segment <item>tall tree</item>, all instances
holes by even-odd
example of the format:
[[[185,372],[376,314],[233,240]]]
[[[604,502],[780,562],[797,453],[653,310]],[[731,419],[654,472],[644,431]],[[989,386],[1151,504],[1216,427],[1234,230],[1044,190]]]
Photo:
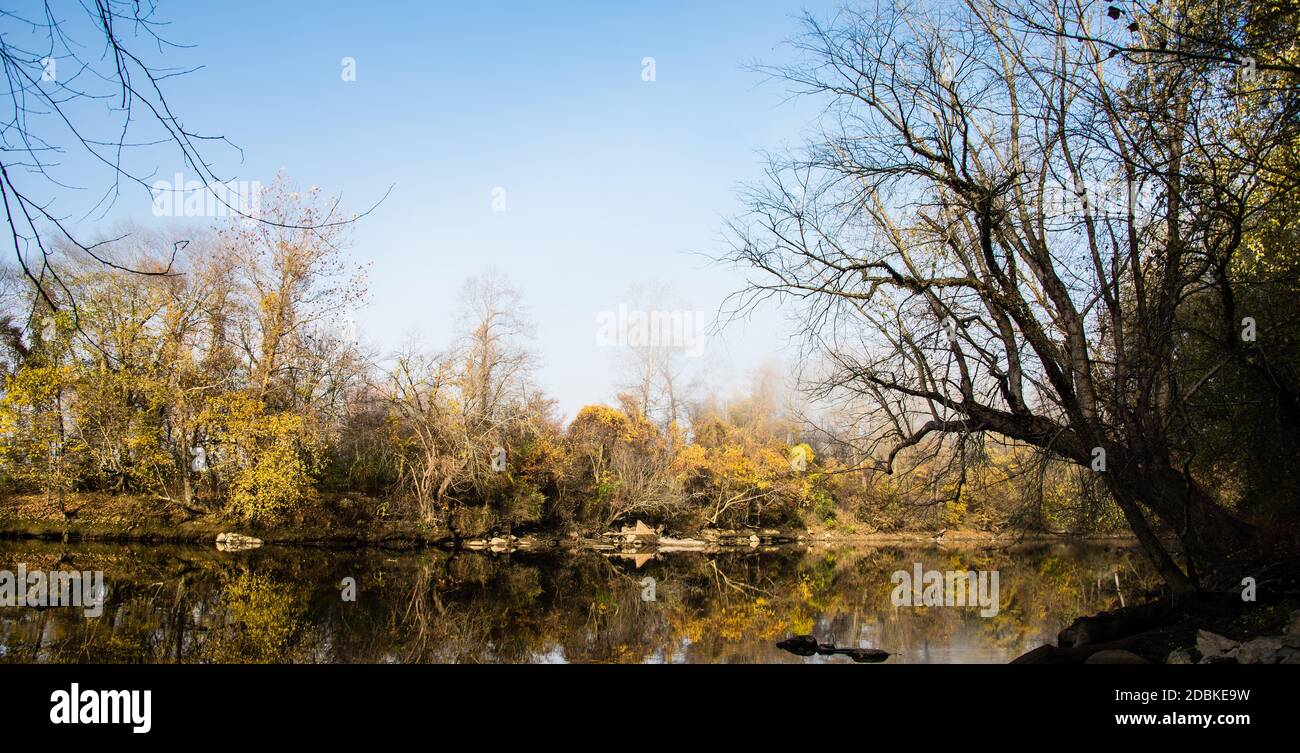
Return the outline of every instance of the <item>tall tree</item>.
[[[993,431],[1096,470],[1167,583],[1180,595],[1197,590],[1197,567],[1223,567],[1255,541],[1254,530],[1217,501],[1189,469],[1185,427],[1192,404],[1188,383],[1215,378],[1210,366],[1189,380],[1179,358],[1188,333],[1179,318],[1189,294],[1216,283],[1215,271],[1239,252],[1243,214],[1224,216],[1225,205],[1256,208],[1259,191],[1287,177],[1257,169],[1287,146],[1277,130],[1244,134],[1225,127],[1225,109],[1239,94],[1238,65],[1191,54],[1169,60],[1161,49],[1189,49],[1208,24],[1189,2],[1166,2],[1136,19],[1109,11],[1113,3],[1070,0],[966,1],[959,3],[897,3],[839,13],[828,25],[808,16],[799,64],[772,72],[826,105],[823,129],[802,152],[771,162],[767,182],[746,193],[750,211],[733,224],[735,244],[730,258],[754,271],[740,306],[775,295],[806,303],[808,344],[829,366],[815,388],[870,398],[872,438],[888,445],[874,467],[891,472],[900,453],[948,438]],[[1161,527],[1181,539],[1186,570],[1159,539]],[[1221,319],[1212,325],[1237,335],[1241,323]],[[1141,45],[1133,39],[1161,29]]]

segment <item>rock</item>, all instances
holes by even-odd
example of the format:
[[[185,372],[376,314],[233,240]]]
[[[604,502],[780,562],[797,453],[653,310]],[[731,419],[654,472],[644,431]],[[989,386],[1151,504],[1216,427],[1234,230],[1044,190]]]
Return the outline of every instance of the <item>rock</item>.
[[[1259,637],[1243,643],[1232,652],[1239,664],[1270,664],[1295,663],[1294,658],[1300,654],[1300,636],[1285,635]]]
[[[815,654],[828,655],[844,655],[849,657],[856,663],[875,663],[884,661],[891,655],[887,652],[879,649],[855,648],[838,648],[831,644],[819,644],[812,635],[798,635],[775,644],[780,648],[800,656],[811,656]]]
[[[229,552],[243,551],[257,548],[262,546],[264,542],[257,538],[236,533],[222,532],[216,538],[216,547],[218,551]]]
[[[1230,654],[1216,654],[1214,655],[1202,657],[1198,664],[1236,664],[1237,662],[1236,658]]]
[[[1150,664],[1151,662],[1130,651],[1119,649],[1108,649],[1093,653],[1085,660],[1084,664]]]
[[[1166,659],[1165,664],[1192,664],[1196,663],[1193,657],[1190,649],[1184,648],[1180,648],[1171,652]]]
[[[708,547],[708,542],[698,539],[679,539],[667,537],[662,537],[659,541],[659,551],[671,551],[683,549],[703,549]]]
[[[219,543],[225,543],[232,544],[243,543],[262,544],[263,542],[257,538],[241,534],[229,532],[218,533],[216,540]]]
[[[1286,633],[1290,635],[1300,635],[1300,610],[1296,610],[1291,613],[1289,623],[1286,629]]]
[[[854,661],[860,663],[875,663],[884,661],[889,657],[890,653],[877,649],[849,648],[837,649],[833,652],[849,656]]]
[[[1055,663],[1055,658],[1065,652],[1056,646],[1045,644],[1034,649],[1012,660],[1010,664],[1048,664]]]
[[[1202,656],[1202,663],[1207,663],[1212,658],[1227,657],[1233,649],[1237,647],[1238,642],[1217,634],[1202,630],[1197,630],[1197,649]]]
[[[658,533],[638,519],[633,527],[623,527],[620,533],[625,542],[632,543],[652,543],[658,540]]]
[[[748,538],[748,542],[751,547],[756,547],[759,545],[760,541],[759,537],[756,535],[752,535]]]
[[[791,638],[778,642],[777,646],[782,649],[801,656],[810,656],[816,653],[819,647],[818,643],[812,635],[796,635]]]

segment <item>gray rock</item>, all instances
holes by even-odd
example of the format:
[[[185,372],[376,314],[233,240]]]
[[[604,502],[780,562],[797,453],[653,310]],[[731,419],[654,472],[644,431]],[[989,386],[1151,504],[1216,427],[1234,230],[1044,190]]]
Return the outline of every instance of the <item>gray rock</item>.
[[[1190,649],[1180,648],[1171,652],[1166,659],[1165,664],[1192,664],[1196,663],[1194,660]]]
[[[1286,660],[1300,654],[1300,636],[1284,635],[1286,636],[1266,636],[1256,638],[1241,644],[1233,653],[1240,664],[1270,664],[1291,663]]]
[[[619,534],[626,543],[633,544],[653,544],[658,540],[659,536],[658,532],[648,526],[638,519],[633,527],[624,526],[621,530]]]
[[[1085,664],[1150,664],[1151,662],[1130,651],[1117,649],[1108,649],[1093,653],[1086,659]]]
[[[1296,610],[1291,613],[1289,623],[1286,629],[1286,633],[1290,635],[1300,635],[1300,610]]]
[[[264,542],[257,538],[236,533],[226,532],[222,532],[216,538],[216,547],[219,551],[228,552],[235,552],[258,548],[262,546]]]
[[[1236,664],[1238,663],[1234,655],[1230,654],[1217,654],[1203,657],[1198,663],[1201,664]]]
[[[700,549],[707,548],[708,544],[706,541],[698,539],[680,539],[668,537],[661,537],[659,541],[659,551],[674,551],[684,549]]]
[[[1210,659],[1229,655],[1231,651],[1237,647],[1238,642],[1220,635],[1203,630],[1198,630],[1196,648],[1202,656],[1202,663],[1206,663]]]

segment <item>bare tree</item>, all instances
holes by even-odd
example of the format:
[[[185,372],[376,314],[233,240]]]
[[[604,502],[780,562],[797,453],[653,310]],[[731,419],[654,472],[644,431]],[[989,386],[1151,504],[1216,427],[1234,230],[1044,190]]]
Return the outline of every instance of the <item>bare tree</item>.
[[[643,415],[654,418],[665,430],[684,418],[684,406],[687,401],[687,344],[683,341],[673,341],[671,332],[658,331],[661,322],[674,322],[684,328],[694,323],[686,318],[688,308],[674,297],[670,285],[659,281],[638,284],[630,289],[627,297],[632,309],[647,322],[643,338],[629,333],[627,344],[618,351],[618,369],[622,376],[621,393],[634,396],[636,409]]]
[[[460,295],[460,322],[463,332],[458,348],[462,367],[463,390],[467,414],[480,423],[492,423],[502,418],[501,412],[508,405],[521,399],[528,385],[529,372],[535,362],[535,356],[524,346],[524,340],[533,336],[534,329],[523,303],[521,294],[497,270],[490,270],[465,282]]]
[[[288,407],[318,395],[317,390],[330,384],[327,373],[343,363],[359,360],[339,335],[343,323],[340,316],[365,298],[365,271],[350,262],[346,253],[348,239],[337,199],[325,199],[315,186],[304,192],[295,191],[284,178],[263,190],[262,204],[269,223],[232,221],[221,231],[221,252],[233,276],[235,301],[243,311],[231,333],[251,368],[251,380],[263,398],[272,398]]]
[[[1236,66],[1189,57],[1160,66],[1133,45],[1129,19],[1113,20],[1104,1],[1046,0],[1005,3],[967,0],[959,4],[885,3],[869,10],[840,12],[828,25],[806,17],[806,34],[797,41],[803,62],[770,73],[825,102],[824,129],[800,153],[770,161],[766,183],[748,192],[749,212],[735,221],[732,260],[753,270],[749,287],[732,300],[742,310],[771,295],[803,302],[809,356],[826,367],[808,377],[817,396],[848,395],[872,406],[863,443],[878,470],[893,472],[899,453],[955,437],[995,432],[1096,470],[1168,584],[1179,595],[1196,591],[1196,564],[1221,566],[1254,540],[1253,531],[1215,501],[1188,471],[1183,435],[1190,395],[1179,362],[1181,305],[1239,251],[1240,230],[1261,188],[1280,177],[1259,170],[1279,141],[1246,144],[1220,118],[1235,91]],[[1198,29],[1183,2],[1169,2],[1146,11],[1164,27],[1166,47],[1183,48],[1180,31]],[[1183,571],[1157,536],[1157,521],[1182,539],[1188,572]],[[1222,213],[1227,205],[1239,210],[1225,222]]]
[[[54,207],[58,194],[87,188],[68,175],[67,159],[86,163],[108,176],[107,183],[93,202],[87,216],[108,210],[132,183],[148,195],[148,173],[128,162],[128,156],[170,142],[179,152],[181,161],[206,181],[219,182],[199,153],[199,146],[209,138],[187,129],[169,106],[163,92],[163,80],[182,72],[166,69],[147,61],[140,47],[174,47],[162,37],[154,3],[98,0],[92,3],[39,3],[27,13],[0,11],[7,30],[0,35],[0,61],[3,65],[10,110],[2,126],[3,155],[0,159],[0,196],[18,264],[51,308],[56,308],[52,290],[62,290],[64,301],[74,303],[53,263],[50,232],[103,264],[126,269],[103,253],[111,241],[82,242],[67,215]],[[134,270],[144,274],[170,274],[166,269]]]
[[[482,504],[498,469],[492,468],[492,453],[497,446],[505,449],[512,437],[540,432],[547,418],[531,387],[531,371],[535,359],[524,343],[533,330],[520,294],[499,273],[489,272],[466,282],[461,291],[459,319],[462,333],[450,351],[428,356],[413,345],[397,356],[388,370],[384,395],[400,425],[405,447],[399,462],[402,483],[417,502],[422,518],[432,521],[461,501]],[[458,533],[450,517],[453,533]]]
[[[234,148],[223,136],[205,135],[187,126],[169,102],[166,91],[170,80],[194,70],[166,66],[163,59],[182,46],[162,36],[166,23],[159,15],[156,0],[43,1],[23,11],[0,10],[0,60],[7,89],[8,112],[0,117],[0,200],[17,263],[49,310],[68,306],[77,320],[77,302],[62,279],[53,241],[64,243],[106,266],[145,275],[164,276],[178,273],[171,264],[138,269],[113,257],[114,237],[91,241],[77,223],[102,216],[129,190],[154,201],[154,189],[149,183],[163,160],[182,166],[229,214],[267,225],[282,224],[231,203],[218,188],[225,180],[218,174],[208,148],[218,145]],[[314,225],[295,225],[296,230],[322,229],[355,221],[354,217],[332,217]],[[185,242],[172,242],[171,260]],[[89,202],[77,201],[80,191],[88,191]]]

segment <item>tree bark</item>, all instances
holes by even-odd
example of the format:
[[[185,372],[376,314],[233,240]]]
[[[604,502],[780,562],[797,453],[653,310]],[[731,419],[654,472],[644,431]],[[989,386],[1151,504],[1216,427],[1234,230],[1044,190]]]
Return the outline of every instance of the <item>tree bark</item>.
[[[1194,481],[1168,465],[1152,464],[1142,468],[1133,463],[1109,469],[1105,475],[1107,484],[1149,557],[1176,595],[1189,595],[1199,589],[1192,575],[1199,567],[1216,580],[1237,575],[1226,571],[1230,562],[1253,547],[1257,540],[1256,530],[1219,505]],[[1149,510],[1182,542],[1188,571],[1179,568],[1147,519],[1142,508]]]

